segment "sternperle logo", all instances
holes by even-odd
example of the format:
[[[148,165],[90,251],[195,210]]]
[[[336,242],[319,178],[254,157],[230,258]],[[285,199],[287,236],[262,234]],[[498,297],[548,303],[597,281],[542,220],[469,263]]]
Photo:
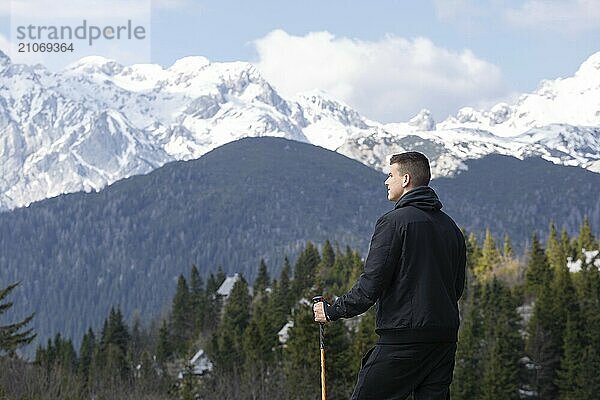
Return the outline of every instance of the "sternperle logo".
[[[142,40],[146,39],[146,27],[139,25],[134,25],[131,20],[127,20],[127,23],[123,25],[106,25],[102,26],[89,24],[85,18],[81,24],[74,27],[69,25],[55,26],[57,25],[21,25],[16,27],[17,37],[18,40],[46,41],[59,41],[79,39],[80,40],[87,40],[89,46],[93,45],[94,41],[101,40]]]

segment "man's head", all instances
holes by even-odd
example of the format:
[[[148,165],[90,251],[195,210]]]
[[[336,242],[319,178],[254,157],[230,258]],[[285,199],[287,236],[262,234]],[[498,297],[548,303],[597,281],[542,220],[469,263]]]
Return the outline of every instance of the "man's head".
[[[396,201],[406,193],[416,187],[428,185],[431,177],[429,162],[427,158],[424,154],[417,152],[407,152],[393,155],[390,159],[390,171],[384,185],[388,186],[388,199],[391,201]]]

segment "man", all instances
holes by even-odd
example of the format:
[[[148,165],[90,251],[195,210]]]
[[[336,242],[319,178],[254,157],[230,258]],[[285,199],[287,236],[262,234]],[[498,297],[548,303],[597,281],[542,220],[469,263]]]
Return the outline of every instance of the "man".
[[[413,392],[415,400],[432,399],[450,399],[449,390],[454,366],[459,318],[458,301],[463,291],[465,275],[466,249],[463,235],[452,219],[441,210],[442,205],[433,189],[428,186],[430,179],[430,167],[427,158],[417,151],[393,155],[390,160],[390,172],[385,183],[388,190],[388,200],[396,202],[394,209],[381,216],[376,224],[363,272],[354,287],[331,305],[321,302],[314,304],[315,321],[324,323],[361,314],[377,302],[376,332],[379,337],[377,345],[364,356],[352,399],[404,399]]]

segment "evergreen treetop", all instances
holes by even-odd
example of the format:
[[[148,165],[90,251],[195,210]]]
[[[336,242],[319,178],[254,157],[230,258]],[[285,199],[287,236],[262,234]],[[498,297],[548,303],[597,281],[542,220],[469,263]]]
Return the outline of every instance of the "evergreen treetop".
[[[26,326],[34,319],[34,314],[32,313],[21,321],[6,325],[0,325],[0,356],[4,354],[15,355],[16,350],[32,342],[36,336],[32,328],[26,329]],[[0,290],[0,316],[8,311],[13,306],[13,302],[5,302],[6,297],[20,284],[16,283],[8,286]]]

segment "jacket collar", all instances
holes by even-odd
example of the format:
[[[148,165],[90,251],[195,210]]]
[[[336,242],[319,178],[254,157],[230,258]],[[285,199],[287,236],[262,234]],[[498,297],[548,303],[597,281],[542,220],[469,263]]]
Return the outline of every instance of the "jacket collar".
[[[394,208],[396,209],[408,206],[413,206],[426,211],[431,211],[440,210],[443,206],[434,190],[428,186],[419,186],[404,194],[396,203]]]

